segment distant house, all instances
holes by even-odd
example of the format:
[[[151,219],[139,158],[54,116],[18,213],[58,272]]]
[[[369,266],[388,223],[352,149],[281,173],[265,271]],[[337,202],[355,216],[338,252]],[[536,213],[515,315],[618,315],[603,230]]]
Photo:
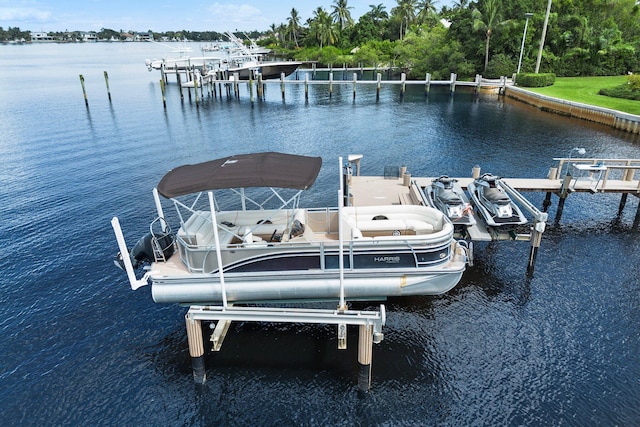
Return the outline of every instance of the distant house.
[[[49,42],[54,41],[54,38],[51,36],[46,32],[30,32],[31,41],[34,42]]]
[[[153,34],[151,33],[136,33],[134,39],[136,41],[153,41]]]
[[[98,40],[97,34],[94,32],[84,32],[80,34],[82,35],[82,41],[87,42],[97,42]]]

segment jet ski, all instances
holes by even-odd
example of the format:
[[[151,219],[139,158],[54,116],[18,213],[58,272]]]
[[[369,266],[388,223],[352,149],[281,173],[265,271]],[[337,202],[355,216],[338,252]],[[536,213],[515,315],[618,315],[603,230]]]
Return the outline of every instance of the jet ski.
[[[519,208],[511,199],[502,187],[500,177],[487,173],[471,182],[468,186],[468,191],[477,210],[483,217],[489,226],[498,227],[509,225],[519,225],[527,223],[528,221]]]
[[[444,175],[432,180],[432,183],[424,189],[430,205],[444,213],[450,219],[454,225],[472,225],[476,224],[472,207],[464,192],[456,179]]]

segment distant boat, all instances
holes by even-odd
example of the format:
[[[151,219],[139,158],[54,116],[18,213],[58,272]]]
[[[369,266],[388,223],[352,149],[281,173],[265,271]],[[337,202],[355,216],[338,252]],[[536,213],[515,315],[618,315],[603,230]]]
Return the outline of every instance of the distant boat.
[[[164,72],[177,72],[195,69],[199,70],[201,75],[216,75],[220,77],[225,74],[230,79],[236,72],[240,80],[247,80],[252,77],[256,77],[259,72],[264,79],[280,78],[283,72],[285,76],[292,74],[302,63],[295,61],[263,61],[262,57],[265,51],[254,43],[248,47],[232,33],[228,31],[229,42],[218,42],[201,48],[203,56],[194,56],[186,55],[190,51],[180,51],[180,56],[172,58],[146,59],[145,63],[149,71],[156,70],[164,70]]]
[[[270,152],[232,156],[197,164],[180,166],[170,171],[161,179],[154,194],[159,217],[150,225],[150,232],[129,252],[116,217],[112,221],[121,251],[116,262],[127,271],[133,289],[150,283],[153,300],[159,303],[219,303],[225,299],[235,303],[319,300],[338,300],[342,282],[345,297],[354,300],[381,300],[394,296],[441,294],[450,290],[459,282],[467,263],[467,250],[453,238],[454,226],[440,211],[427,206],[401,205],[322,208],[299,208],[300,195],[315,182],[322,164],[321,158]],[[166,197],[176,209],[176,215],[164,217],[159,195]],[[219,205],[233,201],[229,194],[239,197],[232,210],[221,210]],[[144,277],[136,279],[134,268],[148,263]],[[171,232],[168,218],[178,222],[176,234]]]

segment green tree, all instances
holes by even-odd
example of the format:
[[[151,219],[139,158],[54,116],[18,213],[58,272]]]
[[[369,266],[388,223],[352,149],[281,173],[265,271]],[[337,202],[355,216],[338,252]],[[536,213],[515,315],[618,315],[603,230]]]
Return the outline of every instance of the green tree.
[[[399,20],[400,24],[399,32],[399,36],[400,40],[402,40],[409,27],[415,20],[416,0],[397,0],[397,6],[392,10],[392,14],[396,16]]]
[[[507,20],[503,20],[500,10],[500,6],[501,4],[499,0],[485,0],[483,4],[483,12],[476,8],[472,12],[472,27],[475,32],[483,32],[485,36],[485,57],[483,70],[486,71],[489,60],[489,49],[491,38],[494,32],[504,27],[514,25],[513,21]]]
[[[288,32],[293,39],[295,43],[296,48],[299,48],[298,41],[298,35],[300,28],[300,19],[298,11],[294,8],[291,9],[290,16],[288,19],[288,29],[287,27]]]
[[[314,17],[310,20],[309,31],[309,35],[317,41],[321,48],[325,45],[332,45],[336,43],[338,39],[338,35],[331,16],[324,8],[318,7],[314,12]]]
[[[343,31],[347,28],[353,25],[353,20],[351,16],[350,10],[352,7],[348,6],[347,0],[334,0],[333,9],[331,15],[336,23],[337,23],[340,31]]]

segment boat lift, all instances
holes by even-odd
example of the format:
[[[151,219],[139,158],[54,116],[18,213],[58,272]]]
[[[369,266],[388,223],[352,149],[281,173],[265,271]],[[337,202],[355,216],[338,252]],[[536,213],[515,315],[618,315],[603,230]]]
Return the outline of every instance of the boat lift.
[[[384,337],[382,330],[386,320],[385,307],[382,303],[377,311],[350,310],[345,299],[343,279],[344,273],[342,232],[339,233],[340,294],[335,296],[339,301],[337,308],[333,310],[313,308],[287,308],[271,306],[235,306],[227,301],[223,268],[220,268],[219,278],[222,294],[222,305],[191,305],[185,316],[189,350],[191,356],[194,381],[198,384],[206,384],[205,350],[202,326],[202,321],[216,322],[211,335],[212,351],[220,351],[224,339],[232,321],[253,322],[328,324],[337,325],[337,335],[338,349],[347,349],[347,325],[359,326],[358,367],[358,388],[363,391],[369,391],[371,384],[372,343],[380,343]],[[118,218],[114,217],[111,222],[116,236],[124,267],[133,291],[148,284],[153,271],[146,271],[142,278],[138,279],[135,272]],[[213,193],[209,190],[208,197],[218,260],[218,265],[222,265],[215,205]],[[154,197],[161,225],[165,226],[162,209],[155,188]],[[340,180],[341,184],[338,194],[338,204],[340,210],[343,205],[344,182]],[[342,158],[339,158],[340,171],[342,174]]]
[[[527,270],[532,274],[539,247],[541,244],[542,235],[546,228],[546,222],[548,219],[548,214],[540,210],[521,194],[503,179],[501,179],[500,185],[511,198],[516,203],[533,217],[533,222],[529,233],[518,233],[512,229],[504,229],[487,225],[482,216],[477,216],[478,224],[465,227],[465,232],[471,240],[480,241],[501,241],[505,240],[530,241],[531,245]]]

